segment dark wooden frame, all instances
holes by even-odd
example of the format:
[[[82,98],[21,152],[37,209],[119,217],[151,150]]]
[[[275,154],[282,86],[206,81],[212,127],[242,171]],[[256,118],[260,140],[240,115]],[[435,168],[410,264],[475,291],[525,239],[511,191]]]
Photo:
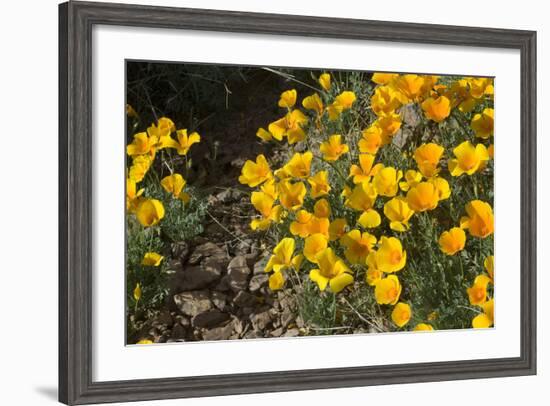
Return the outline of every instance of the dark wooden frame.
[[[536,32],[512,30],[298,16],[98,3],[70,2],[59,5],[59,355],[59,401],[68,404],[79,404],[207,396],[434,381],[527,375],[536,373]],[[327,369],[105,382],[93,382],[91,373],[92,347],[91,305],[92,271],[92,212],[91,208],[92,166],[91,100],[92,28],[94,24],[304,36],[347,39],[519,49],[521,57],[521,174],[521,356],[509,358]]]

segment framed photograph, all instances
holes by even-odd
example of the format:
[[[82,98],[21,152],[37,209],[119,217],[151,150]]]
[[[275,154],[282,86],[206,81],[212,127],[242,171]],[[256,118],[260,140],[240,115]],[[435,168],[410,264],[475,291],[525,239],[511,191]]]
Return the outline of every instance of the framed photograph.
[[[60,264],[59,399],[68,405],[525,375],[536,374],[536,32],[526,31],[98,3],[70,2],[59,5],[60,132],[59,137]]]

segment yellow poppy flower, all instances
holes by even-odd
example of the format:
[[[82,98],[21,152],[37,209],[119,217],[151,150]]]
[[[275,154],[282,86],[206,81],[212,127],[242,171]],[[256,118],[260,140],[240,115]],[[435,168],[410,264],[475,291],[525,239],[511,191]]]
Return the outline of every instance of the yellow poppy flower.
[[[321,74],[318,80],[320,85],[326,91],[330,90],[331,86],[331,77],[329,73],[324,73],[322,74]]]
[[[484,261],[484,267],[491,279],[494,279],[494,256],[492,255],[488,256],[487,256]]]
[[[329,223],[329,240],[331,241],[335,241],[339,239],[346,233],[347,221],[345,218],[338,218]]]
[[[126,149],[129,156],[134,156],[148,154],[154,157],[158,140],[158,138],[154,136],[149,137],[146,132],[141,132],[134,135],[134,138],[131,144],[127,145]]]
[[[141,263],[141,265],[148,266],[153,266],[158,267],[164,258],[163,256],[155,252],[149,252],[145,253]]]
[[[494,233],[494,217],[492,209],[488,203],[478,200],[473,200],[466,205],[465,208],[468,216],[461,218],[461,228],[467,228],[472,236],[481,238],[485,238]]]
[[[392,197],[396,195],[398,188],[399,181],[402,177],[402,171],[396,169],[392,167],[386,167],[377,172],[373,179],[373,184],[378,194],[383,196]]]
[[[400,94],[401,101],[405,104],[417,100],[421,94],[423,89],[424,83],[424,77],[418,75],[412,74],[404,74],[406,75],[401,75],[394,80],[393,85]]]
[[[139,345],[144,345],[153,344],[153,341],[148,339],[142,339],[135,343]]]
[[[381,223],[381,219],[380,215],[376,210],[372,209],[368,209],[361,214],[357,221],[358,224],[365,228],[374,228],[378,227]]]
[[[330,216],[331,212],[331,208],[329,202],[325,199],[319,199],[314,205],[314,213],[316,217],[321,218],[327,218]]]
[[[356,95],[351,91],[344,91],[336,97],[333,103],[327,107],[327,110],[329,115],[329,119],[333,121],[337,119],[343,111],[347,110],[351,108],[356,99]]]
[[[268,280],[268,285],[270,290],[274,291],[281,290],[284,286],[285,282],[285,278],[282,272],[275,272],[270,275],[270,276]]]
[[[430,324],[424,323],[419,323],[414,327],[413,331],[433,331],[434,329]]]
[[[353,189],[351,193],[346,200],[345,204],[349,207],[356,210],[361,211],[366,211],[372,208],[377,197],[377,192],[375,187],[370,183],[364,182],[356,185]]]
[[[297,142],[305,140],[305,133],[302,127],[308,122],[308,119],[300,110],[296,109],[287,113],[285,116],[278,120],[269,124],[268,129],[272,136],[280,142],[285,135],[288,139],[289,144],[293,144]]]
[[[328,172],[323,170],[318,172],[313,176],[308,179],[308,183],[309,183],[311,187],[311,192],[310,190],[311,197],[315,199],[319,197],[327,195],[331,189],[328,179]]]
[[[480,306],[487,301],[487,286],[490,282],[490,278],[485,275],[478,275],[475,279],[473,284],[467,291],[469,297],[469,301],[471,305],[478,305]]]
[[[375,298],[378,304],[384,304],[395,305],[399,299],[402,289],[400,282],[397,276],[393,275],[388,275],[388,276],[377,281],[375,285]]]
[[[132,164],[129,170],[129,175],[128,173],[129,178],[136,182],[141,182],[150,168],[152,163],[152,158],[148,155],[139,155],[133,157]]]
[[[133,291],[133,296],[136,302],[140,300],[142,296],[142,291],[140,283],[137,283]]]
[[[324,217],[318,217],[314,215],[311,221],[309,226],[310,234],[321,234],[325,236],[327,239],[329,236],[329,230],[330,222],[328,218]]]
[[[449,198],[451,194],[451,191],[449,183],[444,178],[437,176],[432,178],[428,179],[428,182],[434,185],[438,193],[438,197],[440,201]]]
[[[294,211],[300,208],[303,204],[305,196],[307,192],[306,188],[303,182],[292,183],[288,180],[284,180],[279,183],[279,192],[281,205],[285,208],[289,210]]]
[[[332,292],[337,293],[341,291],[347,286],[353,283],[354,279],[351,270],[346,265],[343,260],[336,256],[331,248],[327,248],[321,253],[317,257],[319,268],[311,270],[309,276],[312,281],[317,283],[320,290],[324,291],[328,284]]]
[[[183,200],[188,200],[188,196],[186,193],[182,192],[186,184],[186,182],[180,174],[175,173],[166,177],[162,179],[160,183],[165,191],[172,194],[174,198],[180,198]]]
[[[317,93],[314,94],[304,98],[302,102],[302,106],[307,109],[315,111],[319,116],[323,114],[324,108],[323,102],[322,101],[320,97]]]
[[[297,266],[300,262],[300,256],[293,256],[294,251],[295,247],[295,243],[294,239],[290,238],[283,238],[277,245],[273,250],[273,254],[268,261],[265,268],[265,272],[280,272],[286,269],[293,267],[296,269]]]
[[[435,176],[439,171],[438,165],[444,151],[443,147],[437,144],[433,143],[426,143],[428,144],[423,144],[416,149],[414,154],[414,158],[422,175],[428,178]]]
[[[294,89],[290,90],[287,90],[281,94],[279,102],[278,101],[278,106],[284,108],[291,108],[295,105],[297,97],[297,91]]]
[[[251,187],[254,187],[272,178],[272,173],[268,163],[264,155],[261,154],[256,157],[256,162],[249,160],[246,161],[242,169],[241,174],[239,177],[239,182],[242,184],[246,184]]]
[[[404,191],[408,191],[410,188],[415,186],[422,181],[422,175],[420,172],[413,170],[407,170],[405,173],[404,177],[404,181],[403,181],[399,183],[400,189]]]
[[[171,133],[177,130],[172,120],[166,117],[162,117],[157,121],[157,125],[153,124],[149,127],[148,126],[147,132],[150,137],[155,137],[159,140],[157,145],[158,149],[169,148],[177,148],[177,142],[170,137]]]
[[[478,138],[487,139],[493,135],[494,129],[494,109],[490,108],[485,108],[482,113],[475,114],[472,119],[471,126],[475,133]]]
[[[279,222],[281,217],[282,209],[281,205],[273,205],[276,198],[262,191],[263,192],[252,192],[251,197],[251,202],[257,211],[262,215],[262,219],[253,219],[250,224],[252,230],[267,230],[273,222]]]
[[[466,236],[464,232],[461,228],[457,227],[453,227],[448,231],[442,233],[439,239],[439,243],[441,251],[448,255],[453,255],[460,251],[464,249],[465,244],[466,240]]]
[[[291,177],[304,179],[309,177],[310,173],[311,163],[313,155],[310,151],[303,153],[295,153],[292,157],[284,167],[285,172],[289,174]]]
[[[436,90],[441,87],[443,88],[446,86],[442,85],[438,85],[436,84],[439,79],[439,76],[435,75],[423,75],[424,82],[423,87],[420,94],[424,94],[429,93]]]
[[[385,145],[391,143],[391,137],[396,134],[401,127],[402,123],[400,115],[395,113],[391,113],[384,116],[379,117],[372,125],[380,128],[382,136],[382,144]]]
[[[321,143],[320,147],[320,151],[323,155],[323,159],[327,161],[335,161],[339,159],[341,155],[346,154],[349,150],[348,145],[341,143],[341,135],[335,134],[330,136],[328,141]]]
[[[349,232],[340,239],[340,243],[346,248],[344,255],[349,262],[353,264],[364,264],[368,255],[371,251],[376,243],[376,237],[366,232],[361,233],[358,229]]]
[[[376,88],[374,94],[371,99],[371,107],[375,114],[379,116],[386,115],[392,113],[401,106],[401,102],[399,100],[399,96],[394,89],[389,86],[381,86]]]
[[[310,228],[311,222],[313,218],[313,214],[312,214],[305,210],[299,210],[296,214],[296,220],[291,223],[289,229],[292,235],[296,235],[302,238],[307,238],[310,234]]]
[[[457,106],[460,111],[464,113],[469,113],[475,108],[479,101],[470,94],[470,88],[467,80],[461,79],[452,84],[448,90],[445,95],[450,99],[453,107]]]
[[[471,175],[483,168],[489,159],[489,155],[486,148],[483,144],[477,144],[475,147],[470,141],[465,141],[452,150],[456,158],[449,160],[448,165],[449,170],[452,176],[459,176],[465,173]]]
[[[377,73],[373,73],[371,80],[375,83],[381,85],[383,85],[387,84],[399,76],[398,74],[389,73],[385,73],[375,72]]]
[[[391,317],[393,322],[400,328],[406,325],[409,321],[411,317],[412,313],[411,309],[409,304],[401,302],[398,302],[395,306],[392,312]]]
[[[177,143],[176,150],[179,155],[187,155],[192,145],[201,142],[201,137],[197,132],[193,132],[189,136],[186,129],[176,130],[177,139]]]
[[[362,131],[362,137],[359,141],[358,144],[360,152],[363,153],[376,154],[383,143],[384,138],[382,130],[379,125],[372,125],[366,129]]]
[[[274,139],[271,133],[263,128],[259,128],[256,133],[256,136],[262,140],[262,141],[267,142],[268,142]]]
[[[137,190],[136,182],[130,178],[126,178],[126,207],[129,212],[135,212],[140,201],[140,196],[144,193],[144,189]]]
[[[278,195],[277,185],[273,179],[270,179],[262,184],[260,187],[260,190],[270,197],[275,200],[277,199]]]
[[[406,264],[407,254],[405,250],[403,250],[400,240],[394,237],[387,237],[383,236],[380,240],[380,245],[376,253],[376,262],[380,270],[385,273],[393,273],[402,270]]]
[[[309,236],[305,239],[303,253],[305,257],[309,261],[313,263],[317,263],[317,256],[327,248],[328,244],[327,238],[322,234],[317,233]]]
[[[407,193],[407,202],[410,208],[416,212],[421,212],[434,209],[437,207],[439,199],[439,195],[438,191],[432,183],[426,182],[420,182],[415,186],[409,189]]]
[[[465,78],[469,86],[470,93],[474,98],[478,99],[485,95],[487,91],[491,94],[492,92],[492,79],[488,78],[476,77]]]
[[[353,183],[358,184],[358,183],[369,182],[372,176],[379,170],[384,167],[382,164],[378,165],[373,168],[373,164],[375,159],[374,155],[367,153],[360,153],[359,156],[359,166],[354,164],[350,166],[349,176],[353,178]]]
[[[494,323],[494,299],[491,299],[486,302],[482,304],[483,312],[475,317],[472,321],[472,328],[487,328],[491,327]]]
[[[427,98],[421,105],[421,106],[424,111],[427,118],[438,123],[444,120],[449,116],[451,111],[450,100],[444,96],[434,98],[432,97]]]
[[[487,149],[489,156],[492,159],[494,159],[494,144],[490,144]]]
[[[155,199],[144,199],[140,201],[140,202],[136,210],[136,216],[141,225],[145,227],[156,225],[164,216],[165,212],[164,207],[160,201]]]
[[[414,213],[410,208],[405,198],[400,196],[401,197],[395,197],[385,203],[384,208],[384,213],[386,217],[390,220],[390,228],[395,231],[403,232],[408,230],[409,226],[408,222]]]
[[[368,267],[365,278],[368,285],[372,286],[376,286],[376,285],[382,278],[384,274],[378,267],[376,260],[376,252],[372,251],[367,255],[366,263]]]

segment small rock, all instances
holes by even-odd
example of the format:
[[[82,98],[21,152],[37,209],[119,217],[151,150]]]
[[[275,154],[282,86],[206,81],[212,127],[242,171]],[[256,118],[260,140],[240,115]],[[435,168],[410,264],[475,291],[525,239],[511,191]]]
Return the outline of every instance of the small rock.
[[[231,335],[233,331],[233,327],[232,323],[228,323],[227,325],[207,330],[203,331],[202,335],[203,339],[207,341],[222,340],[228,340]]]
[[[197,266],[185,267],[182,271],[176,272],[172,278],[171,285],[174,292],[190,291],[193,290],[203,289],[207,287],[212,283],[218,280],[221,276],[221,267],[212,265],[209,260],[206,266]]]
[[[249,331],[242,337],[243,339],[258,338],[262,338],[263,336],[262,334],[256,331],[252,330],[250,331]]]
[[[190,321],[188,317],[179,314],[174,317],[175,321],[175,322],[180,324],[184,327],[186,328],[190,326]]]
[[[293,321],[294,323],[295,318],[294,314],[288,309],[284,309],[282,314],[281,317],[281,323],[284,328],[287,328]]]
[[[255,308],[253,307],[241,307],[240,310],[239,314],[244,317],[247,317],[251,315],[255,310]]]
[[[207,311],[198,314],[192,318],[191,323],[194,327],[209,328],[214,327],[220,324],[229,319],[229,314],[220,311],[216,309]]]
[[[415,108],[413,104],[409,104],[402,107],[400,112],[402,116],[402,119],[405,124],[414,128],[415,127],[420,123],[421,119],[421,117],[418,112]]]
[[[191,316],[195,316],[198,314],[212,309],[213,305],[210,299],[207,291],[192,291],[188,292],[184,292],[176,295],[174,295],[174,301],[180,312],[186,315]]]
[[[163,310],[158,315],[153,323],[155,325],[170,327],[173,325],[173,320],[171,315],[169,311],[167,310]]]
[[[253,271],[254,275],[265,274],[265,267],[268,259],[264,258],[255,263],[254,266]]]
[[[294,328],[287,330],[283,335],[283,337],[295,337],[299,336],[299,329],[295,328]]]
[[[219,247],[215,244],[211,242],[207,242],[203,244],[196,247],[191,254],[188,260],[188,263],[194,265],[199,263],[202,259],[210,257],[216,260],[224,267],[227,263],[228,257],[226,251]]]
[[[227,274],[226,276],[223,276],[217,285],[215,285],[213,289],[216,291],[222,292],[226,292],[231,290],[229,282],[230,280]]]
[[[169,273],[173,273],[181,271],[183,268],[182,262],[178,259],[172,259],[168,261],[167,266],[167,270]]]
[[[241,307],[249,307],[254,306],[257,302],[257,298],[253,295],[245,291],[239,291],[235,297],[234,296],[233,302],[236,306]]]
[[[240,199],[242,193],[239,190],[231,188],[228,188],[223,191],[219,193],[216,195],[216,199],[222,203],[229,203],[237,201]]]
[[[233,326],[233,330],[238,334],[239,334],[243,333],[244,329],[244,326],[242,321],[235,317],[234,317],[232,321]]]
[[[211,294],[211,300],[215,307],[222,311],[226,309],[225,308],[227,303],[227,295],[217,291],[212,291]]]
[[[186,334],[186,330],[185,329],[182,325],[178,324],[176,324],[172,329],[171,337],[170,338],[174,340],[181,340],[185,339]]]
[[[181,263],[185,263],[189,254],[190,250],[189,244],[188,243],[184,241],[179,241],[181,242],[176,242],[171,245],[171,251],[172,257],[177,259],[181,261]]]
[[[247,239],[239,242],[235,248],[234,251],[236,255],[241,255],[245,256],[251,252],[251,249],[253,245],[253,241],[251,239]]]
[[[256,331],[261,331],[263,332],[267,326],[271,321],[271,315],[269,311],[264,311],[264,312],[251,315],[250,318],[253,328]]]
[[[278,328],[270,332],[270,335],[273,337],[279,337],[281,336],[283,332],[283,328],[281,327]]]
[[[259,291],[263,286],[267,285],[269,278],[268,273],[267,275],[264,271],[262,274],[256,274],[250,279],[249,284],[249,290],[254,293]]]
[[[250,273],[250,270],[247,264],[246,258],[243,256],[235,256],[230,262],[228,266],[228,275],[230,289],[236,292],[241,290],[245,290],[248,286],[248,277]]]

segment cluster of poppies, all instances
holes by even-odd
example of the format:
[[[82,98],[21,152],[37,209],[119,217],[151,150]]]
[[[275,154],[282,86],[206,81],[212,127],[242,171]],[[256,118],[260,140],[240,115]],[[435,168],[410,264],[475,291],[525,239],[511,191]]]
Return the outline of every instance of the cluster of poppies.
[[[258,131],[256,136],[264,142],[275,142],[288,152],[288,159],[279,168],[272,168],[264,154],[245,162],[238,181],[256,190],[251,192],[251,202],[259,214],[250,223],[251,230],[276,230],[275,235],[282,236],[275,245],[265,268],[270,273],[269,285],[272,290],[282,289],[289,281],[290,274],[314,282],[320,291],[340,295],[355,289],[358,282],[372,286],[377,304],[391,307],[391,320],[400,329],[410,322],[414,309],[402,295],[403,287],[399,274],[407,271],[407,245],[415,242],[407,238],[414,216],[428,215],[454,194],[449,180],[465,177],[493,175],[487,169],[494,155],[493,146],[493,81],[489,78],[460,78],[450,80],[431,75],[372,73],[370,92],[353,91],[336,82],[328,72],[318,78],[319,90],[303,98],[298,108],[298,90],[291,89],[281,93],[278,105],[285,114]],[[454,110],[471,114],[465,130],[468,134],[450,148],[433,139],[419,141],[410,153],[403,152],[410,167],[389,159],[393,155],[386,150],[399,148],[398,137],[403,135],[404,114],[407,108],[417,111],[420,119],[435,126],[445,122]],[[461,217],[455,226],[442,232],[435,243],[446,256],[454,256],[465,249],[467,238],[486,239],[494,233],[493,211],[490,202],[474,198],[460,206]],[[489,284],[493,284],[493,256],[486,256],[485,265],[467,292],[474,315],[472,327],[490,327],[493,323],[493,301]],[[433,326],[425,320],[410,328],[416,330],[433,330]],[[360,117],[366,104],[371,112],[370,117]],[[366,123],[362,129],[357,123]]]
[[[165,215],[165,207],[160,200],[148,196],[146,189],[139,186],[153,166],[156,157],[160,155],[162,163],[171,173],[158,181],[156,173],[153,168],[155,180],[171,198],[181,200],[184,204],[189,202],[190,198],[189,194],[185,191],[186,181],[182,175],[174,171],[173,155],[186,157],[192,145],[200,142],[201,138],[199,134],[195,132],[189,134],[185,128],[177,130],[173,121],[165,116],[150,125],[145,132],[140,132],[135,134],[131,143],[127,145],[126,151],[132,162],[127,170],[126,187],[126,207],[128,216],[135,216],[140,225],[146,228],[154,226],[161,222]],[[159,266],[164,258],[156,252],[145,252],[141,265],[146,266]],[[141,299],[142,289],[139,281],[134,288],[133,295],[136,302]],[[127,112],[131,116],[136,114],[132,107],[127,105]]]

